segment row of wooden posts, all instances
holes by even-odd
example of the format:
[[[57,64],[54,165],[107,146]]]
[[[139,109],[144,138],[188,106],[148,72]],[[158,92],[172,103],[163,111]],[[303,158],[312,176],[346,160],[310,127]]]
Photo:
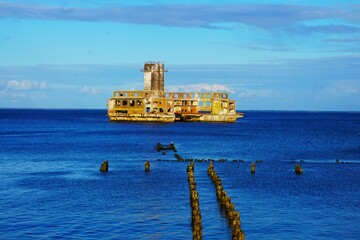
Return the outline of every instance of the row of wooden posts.
[[[231,226],[232,230],[232,240],[244,240],[245,236],[244,232],[241,228],[240,216],[240,212],[235,211],[235,209],[234,204],[232,204],[230,196],[228,196],[222,185],[222,182],[220,178],[217,174],[212,163],[210,163],[208,167],[208,175],[211,179],[216,188],[216,191],[217,199],[222,209],[224,210],[230,226]]]
[[[109,162],[110,161],[106,160],[101,164],[100,169],[100,171],[103,172],[107,172],[109,167]],[[145,167],[145,172],[149,172],[150,170],[150,161],[146,161],[144,165]]]
[[[107,172],[108,170],[108,160],[106,160],[101,164],[100,169],[100,171],[103,172]],[[299,164],[295,164],[294,169],[296,174],[301,174],[303,173],[303,169],[302,168]],[[250,166],[250,170],[253,175],[255,172],[256,166],[254,162],[252,162]],[[146,161],[144,165],[145,167],[145,171],[148,172],[150,171],[150,162],[148,161]],[[210,161],[210,163],[212,167],[212,163]],[[193,161],[191,164],[193,165]]]
[[[232,240],[244,240],[245,236],[244,232],[241,228],[240,216],[240,212],[236,211],[235,210],[234,204],[232,204],[231,199],[227,194],[223,187],[221,179],[217,174],[212,163],[212,162],[209,163],[207,172],[212,181],[216,188],[216,196],[221,208],[225,211],[225,215],[232,229]],[[194,162],[191,162],[187,168],[188,180],[190,192],[190,202],[192,213],[192,222],[191,220],[193,239],[196,240],[202,240],[202,220],[199,205],[199,197],[198,193],[196,189],[196,183],[194,175]],[[108,172],[108,160],[106,160],[101,164],[100,171],[104,172]],[[302,174],[302,169],[300,165],[296,164],[295,167],[295,173]],[[145,173],[150,171],[150,162],[146,161],[144,165],[145,169]],[[250,166],[251,172],[253,175],[255,172],[255,164],[253,161]]]
[[[190,202],[192,213],[192,219],[191,223],[192,227],[193,240],[201,240],[202,238],[202,220],[199,205],[199,198],[198,193],[196,189],[196,184],[194,176],[194,163],[190,163],[187,168],[188,180],[190,192]]]
[[[155,148],[158,152],[163,151],[171,150],[175,152],[177,152],[177,150],[173,141],[169,145],[165,144],[161,144],[159,141],[156,145]],[[182,158],[179,154],[175,153],[174,155],[176,159],[176,161],[181,162],[209,162],[211,163],[216,160],[213,159],[207,159],[209,160],[203,159],[186,159]],[[264,162],[261,160],[255,160],[257,161],[251,163],[250,166],[250,170],[251,174],[255,174],[255,171],[256,167],[255,162],[258,163]],[[303,172],[302,168],[299,164],[295,164],[294,169],[296,174],[302,174]],[[150,164],[148,160],[145,164],[145,171],[149,171]],[[227,162],[227,159],[219,159],[218,162]],[[244,162],[244,160],[238,160],[236,159],[232,161],[235,162]],[[337,158],[336,163],[340,163],[340,162]],[[162,152],[163,155],[166,155],[166,152]],[[158,159],[159,162],[162,159]],[[303,162],[303,159],[299,161]],[[167,160],[170,161],[172,160]]]

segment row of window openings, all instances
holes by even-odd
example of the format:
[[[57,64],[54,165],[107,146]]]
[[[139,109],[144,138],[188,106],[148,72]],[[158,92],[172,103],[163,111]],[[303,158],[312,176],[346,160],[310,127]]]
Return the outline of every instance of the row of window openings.
[[[124,97],[128,97],[129,95],[129,93],[127,92],[115,92],[115,96]],[[132,96],[134,97],[138,97],[139,95],[139,93],[137,92],[133,92]]]
[[[194,101],[174,101],[174,105],[191,106],[195,105],[194,104]],[[211,103],[209,101],[203,102],[204,101],[199,101],[198,104],[199,107],[204,106],[204,104],[205,102],[205,106],[210,107],[211,105]],[[159,103],[155,101],[154,104],[158,104]],[[162,103],[160,100],[159,104],[162,105]],[[222,108],[223,107],[223,103],[221,103]],[[171,104],[171,102],[167,103],[170,104]],[[190,105],[187,104],[190,103]]]
[[[153,108],[153,112],[157,113],[158,112],[163,113],[164,112],[163,108]],[[151,110],[150,106],[149,108],[148,106],[146,109],[146,112],[150,112]],[[168,111],[169,112],[172,110],[169,108]]]
[[[143,104],[144,103],[140,100],[134,101],[136,100],[121,100],[123,101],[117,100],[115,103],[116,106],[128,106],[126,105],[133,106],[142,106]]]
[[[174,105],[191,106],[195,105],[194,104],[194,101],[190,101],[190,104],[191,105],[188,105],[189,102],[187,101],[174,101]],[[199,101],[198,104],[198,106],[202,107],[202,106],[206,105],[204,106],[210,107],[211,105],[212,104],[208,101],[204,102],[203,101]]]
[[[116,100],[115,105],[118,106],[127,106],[129,103],[129,106],[142,106],[143,104],[144,103],[140,100],[122,100]],[[199,107],[204,107],[202,106],[210,107],[211,105],[212,104],[208,101],[204,102],[203,101],[199,101],[198,104]],[[182,101],[182,105],[187,105],[187,101]],[[191,105],[193,105],[193,101],[191,101]],[[160,106],[162,103],[163,102],[159,102]],[[155,105],[158,102],[154,102]],[[221,102],[221,106],[223,107],[223,105]]]
[[[178,100],[174,101],[175,106],[176,105],[179,105],[188,106],[188,103],[190,103],[190,106],[194,105],[194,101],[181,101]]]
[[[127,92],[115,92],[115,96],[126,97],[130,96],[129,95],[129,93]],[[183,93],[185,94],[181,94],[184,98],[188,98],[186,97],[190,96],[190,98],[195,98],[195,93],[190,93],[192,94]],[[227,98],[227,94],[223,93],[225,94],[214,94],[215,98],[219,98],[220,96],[225,99]],[[211,98],[211,94],[210,93],[208,94],[199,94],[200,96],[200,98]],[[132,96],[137,97],[139,96],[139,93],[137,92],[133,92]],[[179,98],[180,94],[178,93],[176,93],[172,95],[175,98]],[[166,93],[166,98],[170,98],[170,93]],[[148,95],[147,92],[146,95]]]
[[[191,94],[183,93],[184,94],[174,93],[173,96],[175,98],[179,98],[181,94],[182,96],[184,98],[189,98],[187,97],[194,98],[195,98],[195,93],[189,93]],[[198,94],[200,97],[201,98],[211,98],[211,94],[210,93],[206,94],[200,94],[202,93]],[[224,94],[216,94],[213,96],[216,98],[220,98],[220,95],[222,96],[221,97],[225,99],[227,98],[227,94],[223,93]],[[166,93],[166,98],[170,98],[170,93]]]
[[[131,106],[142,106],[143,104],[141,100],[136,100],[138,101],[132,100],[116,100],[115,105],[118,106],[127,106],[129,104]],[[187,105],[187,101],[182,101],[182,105]],[[154,104],[158,104],[162,105],[162,104],[161,100],[160,102],[154,102]],[[203,102],[199,102],[199,106],[203,106],[204,104]],[[210,106],[210,102],[206,102],[206,106]],[[191,105],[193,105],[193,101],[191,101]],[[147,103],[150,104],[150,102]]]
[[[190,101],[190,105],[188,105],[189,101],[174,101],[174,105],[191,106],[192,106],[194,105],[194,101]],[[199,101],[198,104],[199,107],[201,107],[205,105],[206,107],[210,107],[211,105],[212,104],[208,101],[204,102],[205,101]],[[223,107],[227,107],[227,103],[226,102],[222,102],[220,103],[221,105],[219,106]],[[234,105],[234,103],[230,103],[230,106]]]

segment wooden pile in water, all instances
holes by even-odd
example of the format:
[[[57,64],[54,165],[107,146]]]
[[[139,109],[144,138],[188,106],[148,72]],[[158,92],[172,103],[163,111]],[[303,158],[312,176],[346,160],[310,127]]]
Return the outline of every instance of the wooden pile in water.
[[[190,201],[192,212],[192,225],[193,239],[200,240],[202,239],[202,220],[199,205],[199,198],[198,193],[196,189],[196,184],[194,176],[194,163],[190,163],[187,168],[189,186],[190,188]]]
[[[216,193],[218,201],[221,207],[225,212],[230,226],[231,226],[232,230],[232,240],[244,240],[245,236],[244,232],[241,228],[240,216],[240,212],[235,211],[234,206],[234,204],[232,204],[230,196],[227,196],[227,195],[226,191],[224,191],[220,177],[216,174],[216,172],[212,163],[210,163],[208,167],[208,174],[212,181],[216,187]]]

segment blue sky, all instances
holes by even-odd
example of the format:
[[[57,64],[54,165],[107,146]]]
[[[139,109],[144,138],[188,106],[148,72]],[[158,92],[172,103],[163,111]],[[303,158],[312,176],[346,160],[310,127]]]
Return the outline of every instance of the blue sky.
[[[245,110],[299,110],[360,111],[360,1],[295,1],[220,1],[164,1],[62,0],[44,0],[10,1],[0,0],[0,107],[29,108],[106,108],[106,102],[114,89],[143,89],[142,73],[139,71],[145,61],[164,61],[169,72],[165,75],[165,88],[170,91],[229,91],[232,98],[237,100],[237,108]]]

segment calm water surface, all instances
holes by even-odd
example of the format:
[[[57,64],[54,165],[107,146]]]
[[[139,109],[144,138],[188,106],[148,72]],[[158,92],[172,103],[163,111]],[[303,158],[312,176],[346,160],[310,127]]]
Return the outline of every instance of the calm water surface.
[[[203,123],[180,123],[166,124],[144,123],[109,123],[104,110],[2,110],[0,112],[0,207],[0,239],[192,239],[191,226],[191,214],[186,169],[188,162],[176,162],[172,151],[164,155],[153,150],[157,142],[168,143],[174,141],[179,153],[183,158],[205,159],[229,159],[226,163],[215,162],[214,166],[241,217],[242,226],[247,240],[256,239],[360,239],[360,113],[310,112],[265,112],[255,111],[245,112],[245,117],[235,124]],[[231,231],[216,199],[215,189],[206,173],[208,162],[196,162],[195,167],[195,177],[200,200],[204,239],[231,239]],[[99,172],[100,163],[106,159],[110,160],[109,172],[104,174]],[[301,159],[304,175],[295,175],[293,165]],[[255,176],[250,174],[250,161],[264,160],[257,164]],[[151,170],[148,174],[143,171],[145,160],[151,161]],[[335,164],[336,159],[347,163]],[[235,159],[246,162],[231,162]]]

